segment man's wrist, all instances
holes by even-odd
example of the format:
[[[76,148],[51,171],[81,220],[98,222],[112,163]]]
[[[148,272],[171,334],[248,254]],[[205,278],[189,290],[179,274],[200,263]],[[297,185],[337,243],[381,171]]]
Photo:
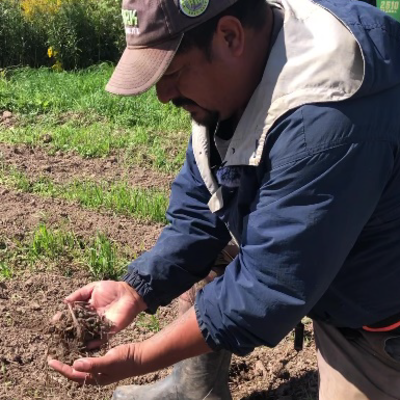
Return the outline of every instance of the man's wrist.
[[[122,281],[126,283],[142,298],[145,303],[147,307],[143,310],[150,314],[155,314],[160,303],[157,298],[155,298],[154,294],[151,287],[146,280],[144,280],[136,270],[130,270],[122,277]]]
[[[124,288],[130,295],[133,299],[133,300],[135,315],[137,315],[141,312],[145,311],[147,309],[147,305],[143,299],[137,292],[137,291],[126,282],[121,282]]]
[[[135,357],[140,366],[141,374],[149,373],[169,366],[185,359],[203,354],[211,351],[200,332],[193,307],[188,312],[149,339],[143,342],[135,344]]]

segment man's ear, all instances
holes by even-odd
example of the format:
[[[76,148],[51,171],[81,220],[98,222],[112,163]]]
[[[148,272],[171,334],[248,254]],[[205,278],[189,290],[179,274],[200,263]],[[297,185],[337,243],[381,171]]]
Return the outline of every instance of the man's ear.
[[[244,29],[240,21],[236,17],[230,16],[223,16],[219,21],[217,27],[214,37],[215,42],[214,43],[218,48],[218,52],[222,52],[226,54],[229,54],[234,57],[239,57],[243,54],[244,50],[245,40],[245,34]]]

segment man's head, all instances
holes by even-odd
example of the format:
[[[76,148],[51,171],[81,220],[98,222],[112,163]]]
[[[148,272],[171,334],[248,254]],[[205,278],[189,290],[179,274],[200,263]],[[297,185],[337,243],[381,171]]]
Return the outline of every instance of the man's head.
[[[128,47],[106,89],[113,93],[127,95],[141,94],[155,84],[159,101],[173,103],[186,109],[197,122],[206,125],[219,120],[228,119],[245,107],[260,79],[265,65],[271,27],[271,13],[265,0],[124,0],[123,13],[127,34]]]

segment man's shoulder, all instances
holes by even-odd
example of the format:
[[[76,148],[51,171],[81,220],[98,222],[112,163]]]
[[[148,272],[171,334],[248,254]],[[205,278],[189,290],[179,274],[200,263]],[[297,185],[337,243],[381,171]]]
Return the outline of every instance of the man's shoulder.
[[[328,152],[340,146],[370,141],[379,142],[392,142],[394,145],[400,141],[400,115],[396,109],[396,104],[393,100],[398,95],[392,93],[388,93],[376,98],[372,99],[365,98],[349,100],[342,102],[311,104],[304,105],[283,115],[275,124],[271,130],[267,139],[264,153],[273,167],[292,162],[322,152]]]

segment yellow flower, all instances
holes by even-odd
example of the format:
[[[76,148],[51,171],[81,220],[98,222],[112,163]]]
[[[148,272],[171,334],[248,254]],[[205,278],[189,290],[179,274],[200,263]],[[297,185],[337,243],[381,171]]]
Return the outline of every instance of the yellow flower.
[[[53,51],[53,48],[51,47],[49,47],[47,51],[47,54],[49,58],[52,58],[53,55],[55,55]]]

